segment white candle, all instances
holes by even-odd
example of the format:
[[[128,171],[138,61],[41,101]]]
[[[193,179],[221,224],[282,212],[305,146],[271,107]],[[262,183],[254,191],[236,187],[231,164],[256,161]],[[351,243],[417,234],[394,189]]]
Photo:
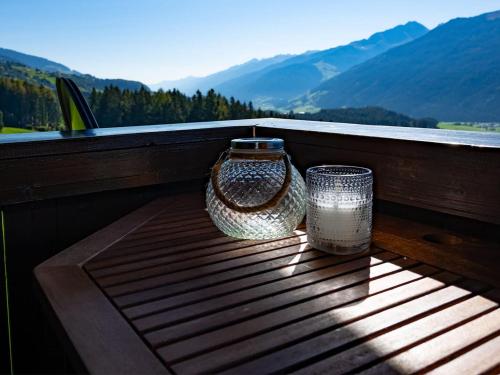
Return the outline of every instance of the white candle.
[[[330,241],[333,245],[343,247],[349,247],[358,246],[367,241],[366,238],[370,236],[370,229],[369,221],[362,218],[366,217],[367,209],[366,205],[359,206],[351,205],[340,205],[336,206],[320,206],[316,208],[316,217],[315,224],[321,233],[320,237],[324,240]]]

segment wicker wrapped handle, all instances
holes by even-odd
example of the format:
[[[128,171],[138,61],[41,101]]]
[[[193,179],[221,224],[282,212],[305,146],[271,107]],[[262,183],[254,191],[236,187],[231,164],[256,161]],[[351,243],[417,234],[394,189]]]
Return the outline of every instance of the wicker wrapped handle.
[[[228,152],[226,151],[221,155],[216,163],[213,167],[211,173],[211,181],[216,197],[227,207],[241,213],[253,213],[276,207],[281,201],[287,193],[291,182],[292,176],[291,165],[289,157],[284,151],[278,155],[272,155],[277,160],[283,160],[285,164],[285,176],[283,184],[278,192],[271,198],[268,201],[256,206],[241,206],[229,200],[221,190],[218,179],[221,166],[228,158]],[[247,155],[240,157],[245,159],[250,158],[256,160],[265,160],[269,159],[269,154],[265,155],[253,155],[250,157]],[[234,158],[239,158],[236,154]]]

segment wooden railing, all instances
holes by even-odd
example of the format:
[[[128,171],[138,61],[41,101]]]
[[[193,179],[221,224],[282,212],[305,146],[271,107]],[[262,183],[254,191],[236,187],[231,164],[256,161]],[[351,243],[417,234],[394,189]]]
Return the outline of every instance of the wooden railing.
[[[378,199],[492,223],[500,224],[500,136],[493,134],[410,128],[325,123],[305,121],[269,119],[246,120],[100,129],[67,134],[58,132],[5,136],[0,139],[0,169],[2,177],[0,188],[0,206],[113,190],[157,185],[205,178],[216,158],[229,144],[230,139],[247,136],[274,136],[284,138],[295,163],[303,171],[309,166],[322,163],[353,164],[368,166],[374,170],[376,186],[375,194]]]

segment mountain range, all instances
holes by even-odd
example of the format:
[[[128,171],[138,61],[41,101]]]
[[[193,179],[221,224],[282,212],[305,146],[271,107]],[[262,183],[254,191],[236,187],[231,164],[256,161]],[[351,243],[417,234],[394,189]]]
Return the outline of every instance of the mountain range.
[[[417,22],[411,22],[373,35],[367,39],[321,51],[315,51],[293,56],[285,56],[282,61],[271,63],[273,58],[267,59],[265,67],[231,77],[224,75],[232,69],[197,79],[194,86],[218,77],[211,85],[215,90],[227,96],[233,96],[241,100],[251,100],[256,107],[286,111],[307,112],[336,108],[377,106],[416,117],[434,117],[444,121],[500,121],[500,10],[468,18],[457,18],[443,24],[430,31]],[[176,87],[178,81],[172,81],[167,88]]]
[[[88,74],[83,74],[71,69],[64,65],[44,58],[26,54],[8,49],[0,48],[0,76],[21,79],[32,84],[41,85],[53,89],[55,88],[55,80],[57,76],[61,76],[73,79],[82,91],[83,93],[88,94],[94,88],[101,90],[110,85],[116,86],[122,89],[136,90],[147,86],[140,82],[121,79],[101,79]]]
[[[187,78],[183,80],[164,82],[151,88],[161,87],[165,89],[176,88],[191,95],[197,89],[203,90],[212,88],[226,96],[232,96],[241,100],[253,101],[254,105],[265,109],[286,107],[289,100],[306,92],[316,87],[322,82],[343,72],[355,65],[365,61],[391,48],[411,41],[425,34],[429,30],[417,22],[410,22],[373,35],[367,39],[356,41],[346,45],[319,51],[311,51],[298,55],[281,55],[271,58],[257,61],[253,60],[241,65],[201,78]]]
[[[418,117],[433,117],[448,121],[500,121],[500,11],[469,18],[457,18],[439,26],[420,38],[401,46],[392,49],[363,63],[336,77],[324,82],[304,98],[304,102],[322,108],[356,107],[375,105]]]
[[[192,95],[198,90],[204,92],[217,87],[224,82],[255,72],[259,71],[275,64],[278,64],[292,57],[294,55],[277,55],[273,57],[262,59],[253,59],[242,64],[234,66],[222,71],[210,75],[205,77],[195,77],[191,76],[179,80],[163,81],[157,84],[149,85],[152,90],[162,89],[166,90],[175,88],[188,95]]]
[[[377,33],[367,39],[353,42],[347,45],[296,56],[262,70],[232,80],[215,87],[216,91],[220,92],[227,96],[232,96],[245,100],[252,100],[256,106],[283,107],[292,99],[316,87],[322,82],[338,75],[352,67],[394,47],[408,42],[425,34],[428,30],[422,25],[416,22],[410,22],[385,31]]]

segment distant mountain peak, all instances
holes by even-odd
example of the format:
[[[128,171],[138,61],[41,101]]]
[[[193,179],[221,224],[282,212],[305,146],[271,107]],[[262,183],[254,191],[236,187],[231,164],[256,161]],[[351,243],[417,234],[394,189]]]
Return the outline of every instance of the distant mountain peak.
[[[484,15],[487,20],[495,20],[499,18],[500,18],[500,10],[492,12],[488,13],[487,13]]]
[[[203,92],[215,87],[226,81],[239,77],[243,75],[263,69],[269,66],[287,60],[295,55],[281,54],[268,58],[263,58],[259,59],[255,58],[212,74],[202,77],[187,77],[177,80],[173,80],[163,81],[156,84],[148,85],[152,90],[165,89],[171,89],[175,88],[189,95],[198,90]]]
[[[263,69],[226,81],[215,87],[216,90],[227,96],[233,96],[245,100],[252,100],[254,104],[265,109],[275,108],[282,109],[288,105],[288,101],[306,93],[317,86],[323,81],[331,78],[391,48],[411,41],[423,35],[428,31],[426,27],[414,21],[374,34],[366,39],[359,40],[348,44],[318,51],[310,51],[287,59],[279,63],[270,65]]]
[[[399,44],[403,44],[409,41],[408,39],[412,40],[417,38],[423,35],[429,31],[425,26],[415,21],[410,21],[405,24],[396,26],[392,28],[379,32],[372,34],[369,38],[357,41],[350,43],[350,45],[358,46],[362,46],[371,43],[375,43],[384,41],[390,43],[397,44],[399,40]]]
[[[302,106],[325,108],[379,106],[415,117],[434,117],[444,121],[500,121],[500,77],[497,70],[500,65],[500,11],[467,18],[457,18],[440,25],[423,36],[409,43],[396,47],[322,83],[308,94],[300,104]]]

